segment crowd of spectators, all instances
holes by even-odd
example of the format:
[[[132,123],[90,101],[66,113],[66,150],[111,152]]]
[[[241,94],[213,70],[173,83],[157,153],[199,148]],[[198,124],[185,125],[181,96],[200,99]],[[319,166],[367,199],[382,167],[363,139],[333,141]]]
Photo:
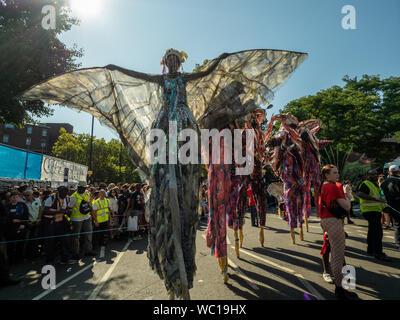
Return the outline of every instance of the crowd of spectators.
[[[27,260],[43,258],[46,264],[60,263],[65,264],[73,264],[85,256],[97,256],[97,249],[111,241],[126,240],[140,240],[148,230],[148,213],[146,209],[146,202],[149,186],[143,183],[124,184],[120,183],[107,185],[102,183],[97,186],[88,186],[81,184],[75,188],[63,186],[57,188],[45,187],[32,187],[25,185],[6,188],[0,191],[0,285],[13,284],[8,279],[8,270],[10,265],[15,265]],[[86,212],[81,206],[86,203]]]

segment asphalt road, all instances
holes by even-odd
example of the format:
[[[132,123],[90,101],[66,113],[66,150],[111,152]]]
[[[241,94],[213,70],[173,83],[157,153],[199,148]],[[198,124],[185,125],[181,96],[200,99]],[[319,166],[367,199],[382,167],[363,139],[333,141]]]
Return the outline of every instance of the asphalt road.
[[[258,229],[251,227],[249,214],[246,215],[243,247],[240,251],[240,258],[237,258],[234,249],[234,238],[232,229],[228,231],[229,282],[224,285],[216,258],[211,256],[210,249],[206,247],[205,238],[206,223],[202,222],[198,227],[196,256],[197,270],[193,288],[190,293],[192,299],[200,300],[247,300],[251,299],[272,300],[305,300],[305,293],[318,300],[334,300],[334,285],[326,283],[322,278],[322,269],[320,251],[322,243],[322,232],[317,217],[311,217],[309,224],[309,232],[304,232],[305,241],[300,241],[297,229],[296,244],[292,244],[287,224],[274,212],[267,214],[267,223],[264,231],[265,237],[264,247],[260,246],[258,239]],[[12,267],[12,276],[21,277],[22,282],[17,286],[0,289],[0,300],[16,299],[21,300],[152,300],[168,300],[164,284],[150,268],[146,254],[147,239],[132,241],[110,241],[104,252],[104,258],[86,258],[80,261],[79,265],[68,266],[55,264],[57,289],[43,290],[41,273],[43,261],[39,259]],[[361,300],[400,299],[400,251],[394,248],[394,231],[384,231],[384,250],[388,256],[392,258],[393,262],[380,262],[366,255],[367,222],[361,217],[354,219],[355,225],[345,225],[345,229],[349,236],[346,242],[346,263],[355,267],[356,273],[356,290]]]

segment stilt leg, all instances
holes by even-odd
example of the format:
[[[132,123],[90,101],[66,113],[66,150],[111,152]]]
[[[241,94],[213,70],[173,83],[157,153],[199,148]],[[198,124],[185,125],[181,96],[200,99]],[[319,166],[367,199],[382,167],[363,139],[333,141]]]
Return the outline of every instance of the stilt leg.
[[[282,215],[280,207],[280,202],[278,202],[278,211],[279,217],[281,217],[281,213]]]
[[[306,228],[306,232],[309,232],[308,219],[307,214],[304,216]]]
[[[240,230],[240,235],[239,233],[240,239],[240,248],[242,248],[243,241],[244,237],[243,232],[243,226]]]
[[[262,247],[264,247],[264,229],[261,227],[260,229],[259,240]]]
[[[220,258],[218,259],[220,264],[223,276],[224,283],[227,283],[229,279],[228,270],[227,257],[223,257],[225,258]]]
[[[182,288],[182,294],[181,298],[184,300],[190,300],[190,296],[189,291],[186,285],[183,285]]]
[[[171,290],[169,291],[167,292],[169,293],[167,293],[169,297],[169,300],[175,300],[175,295],[173,291]]]
[[[222,275],[224,271],[224,269],[222,263],[222,258],[219,258],[217,259],[218,261],[221,273]]]
[[[294,243],[295,245],[295,235],[294,228],[291,228],[290,231],[293,245]]]
[[[299,234],[300,232],[300,240],[303,241],[304,239],[303,228],[301,225],[300,229]]]
[[[239,242],[238,231],[236,230],[234,230],[235,244],[235,249],[236,255],[239,259],[240,258],[239,247]]]

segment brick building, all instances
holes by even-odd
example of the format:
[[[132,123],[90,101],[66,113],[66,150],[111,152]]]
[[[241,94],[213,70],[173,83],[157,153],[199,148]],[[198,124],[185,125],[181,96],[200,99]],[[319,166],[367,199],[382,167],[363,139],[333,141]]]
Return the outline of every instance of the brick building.
[[[19,128],[11,124],[0,123],[0,143],[11,146],[39,153],[51,155],[53,145],[58,140],[60,128],[63,127],[69,133],[73,133],[73,126],[67,123],[46,123],[35,125],[27,125],[23,128]]]

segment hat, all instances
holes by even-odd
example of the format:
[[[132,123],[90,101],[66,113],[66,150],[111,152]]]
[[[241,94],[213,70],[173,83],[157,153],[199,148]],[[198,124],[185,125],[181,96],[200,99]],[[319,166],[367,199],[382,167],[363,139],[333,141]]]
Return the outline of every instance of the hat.
[[[400,169],[399,165],[391,165],[389,168],[389,172],[395,172],[400,171]]]

